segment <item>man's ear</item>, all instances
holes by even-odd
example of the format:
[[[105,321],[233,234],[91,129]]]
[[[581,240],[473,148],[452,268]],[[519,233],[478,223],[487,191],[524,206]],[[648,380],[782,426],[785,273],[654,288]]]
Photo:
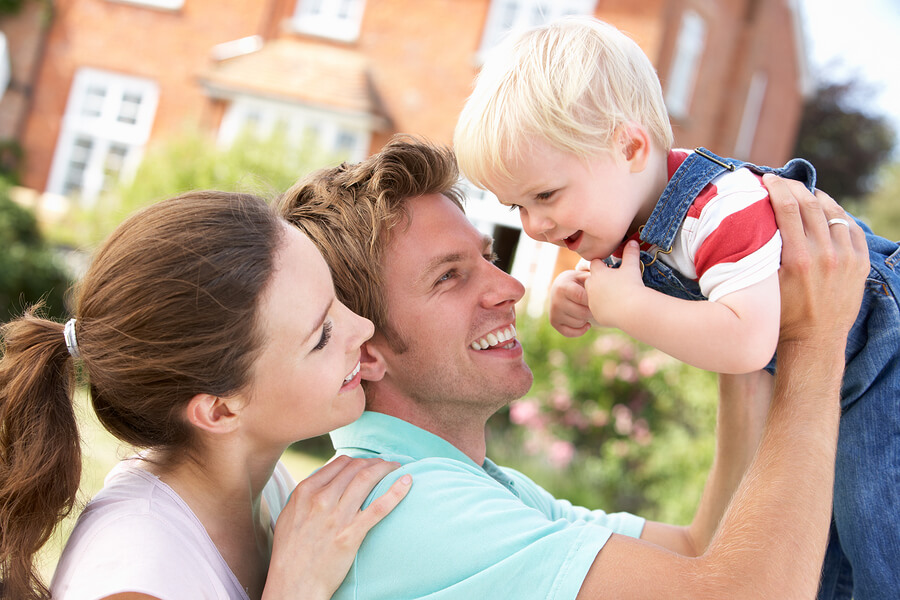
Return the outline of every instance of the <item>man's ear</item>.
[[[628,122],[620,127],[617,134],[617,142],[619,143],[624,159],[630,164],[630,172],[635,173],[643,171],[646,168],[650,158],[651,150],[651,142],[649,134],[643,126],[635,122]]]
[[[377,332],[375,336],[363,344],[361,348],[361,379],[368,381],[378,381],[382,379],[386,371],[386,365],[382,349],[382,345],[386,345],[384,338]]]
[[[214,433],[229,433],[237,427],[239,407],[243,404],[236,398],[224,398],[202,393],[196,395],[189,401],[186,411],[186,418],[190,424],[200,429]]]

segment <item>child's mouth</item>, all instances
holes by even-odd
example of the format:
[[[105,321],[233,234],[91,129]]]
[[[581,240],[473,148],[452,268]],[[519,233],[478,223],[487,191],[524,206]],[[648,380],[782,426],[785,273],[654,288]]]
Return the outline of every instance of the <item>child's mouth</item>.
[[[567,248],[572,251],[576,251],[578,247],[584,232],[580,230],[563,240]]]

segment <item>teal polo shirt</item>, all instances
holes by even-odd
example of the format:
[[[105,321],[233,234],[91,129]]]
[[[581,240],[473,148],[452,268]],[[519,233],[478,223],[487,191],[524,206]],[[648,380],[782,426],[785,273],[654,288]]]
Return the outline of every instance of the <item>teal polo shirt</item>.
[[[357,421],[330,434],[337,453],[357,457],[376,457],[399,462],[404,466],[387,476],[373,491],[366,503],[383,494],[396,479],[408,472],[413,478],[412,488],[401,504],[367,535],[344,582],[333,597],[340,600],[398,600],[427,597],[432,600],[513,598],[519,600],[575,599],[594,558],[613,532],[639,538],[645,520],[626,513],[613,514],[577,507],[556,498],[517,471],[497,466],[487,458],[480,466],[444,439],[396,418],[383,414],[366,411]]]

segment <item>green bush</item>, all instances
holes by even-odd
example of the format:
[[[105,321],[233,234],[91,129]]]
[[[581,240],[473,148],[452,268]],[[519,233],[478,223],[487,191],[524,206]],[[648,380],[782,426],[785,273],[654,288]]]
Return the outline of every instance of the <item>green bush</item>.
[[[499,413],[489,422],[488,453],[496,462],[522,471],[557,496],[587,507],[631,512],[657,520],[676,523],[689,523],[698,502],[713,456],[717,390],[716,375],[687,366],[614,330],[592,331],[576,340],[562,337],[544,319],[534,320],[520,317],[517,326],[526,357],[536,377],[530,394]]]
[[[64,270],[51,250],[44,242],[33,214],[10,199],[9,192],[9,183],[0,178],[0,246],[3,250],[0,254],[0,320],[5,321],[20,314],[26,307],[43,299],[46,307],[45,313],[49,316],[62,316],[66,312],[64,298],[70,283]]]
[[[86,207],[77,203],[64,223],[52,231],[53,240],[76,247],[90,247],[104,239],[122,220],[137,210],[153,203],[191,190],[206,189],[247,192],[270,198],[284,191],[298,179],[316,168],[340,162],[341,157],[322,152],[315,139],[309,138],[298,144],[278,132],[268,138],[261,138],[248,133],[241,136],[229,147],[221,147],[207,136],[199,133],[186,133],[148,148],[143,160],[132,178]]]

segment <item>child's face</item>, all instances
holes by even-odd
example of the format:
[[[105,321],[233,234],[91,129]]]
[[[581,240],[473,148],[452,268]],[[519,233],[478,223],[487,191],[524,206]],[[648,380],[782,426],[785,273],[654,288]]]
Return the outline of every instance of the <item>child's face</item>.
[[[510,170],[512,176],[487,186],[503,204],[518,210],[524,231],[531,238],[568,248],[589,260],[606,258],[650,216],[642,209],[643,199],[630,164],[621,153],[601,152],[586,160],[537,141],[527,145],[517,163]]]

